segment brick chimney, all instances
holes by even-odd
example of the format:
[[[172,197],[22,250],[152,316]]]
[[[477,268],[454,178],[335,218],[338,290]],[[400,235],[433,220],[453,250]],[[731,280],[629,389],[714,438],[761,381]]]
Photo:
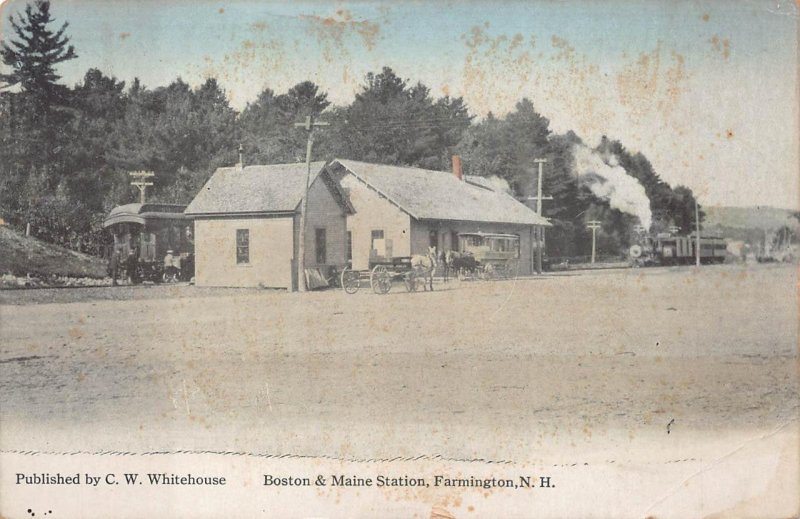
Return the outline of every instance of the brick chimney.
[[[452,166],[453,174],[458,180],[463,181],[463,175],[461,157],[458,155],[452,155]]]

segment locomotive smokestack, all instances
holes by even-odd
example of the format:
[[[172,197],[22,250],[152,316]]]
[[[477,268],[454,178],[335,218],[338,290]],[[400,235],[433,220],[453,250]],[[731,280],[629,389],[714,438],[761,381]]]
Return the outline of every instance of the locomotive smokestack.
[[[452,155],[452,166],[453,174],[459,181],[463,181],[463,175],[461,157],[458,155]]]

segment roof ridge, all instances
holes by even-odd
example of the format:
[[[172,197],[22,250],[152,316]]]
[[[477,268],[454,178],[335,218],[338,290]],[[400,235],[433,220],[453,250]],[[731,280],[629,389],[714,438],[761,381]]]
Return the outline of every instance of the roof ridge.
[[[425,172],[436,173],[441,173],[449,175],[452,175],[452,172],[447,170],[439,170],[423,168],[417,166],[405,165],[389,164],[379,163],[360,161],[352,159],[345,159],[335,158],[334,161],[343,161],[341,160],[372,166],[379,166],[395,168],[402,169],[408,169],[421,171]]]

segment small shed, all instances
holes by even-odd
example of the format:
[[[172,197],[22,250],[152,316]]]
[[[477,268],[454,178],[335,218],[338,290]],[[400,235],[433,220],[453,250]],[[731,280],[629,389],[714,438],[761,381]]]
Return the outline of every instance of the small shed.
[[[299,238],[300,210],[306,188],[307,168],[305,163],[240,166],[219,168],[187,207],[185,213],[195,221],[195,275],[197,286],[261,287],[295,289]],[[306,216],[305,263],[307,277],[321,273],[323,278],[334,268],[341,268],[345,263],[346,216],[352,212],[352,207],[338,185],[326,171],[324,162],[313,162],[312,166]]]

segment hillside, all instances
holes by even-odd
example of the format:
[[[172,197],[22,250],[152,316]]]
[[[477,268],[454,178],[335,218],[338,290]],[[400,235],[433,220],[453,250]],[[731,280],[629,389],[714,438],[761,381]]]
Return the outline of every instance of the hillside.
[[[39,277],[61,276],[76,277],[102,278],[106,277],[106,264],[104,260],[73,251],[62,247],[46,243],[34,238],[25,236],[5,226],[0,226],[0,274],[11,274],[17,276],[24,276],[28,274]]]
[[[723,227],[750,229],[773,230],[786,225],[793,228],[799,225],[798,220],[792,217],[792,211],[765,206],[745,207],[712,206],[703,208],[706,214],[704,225],[708,227],[718,226]]]

